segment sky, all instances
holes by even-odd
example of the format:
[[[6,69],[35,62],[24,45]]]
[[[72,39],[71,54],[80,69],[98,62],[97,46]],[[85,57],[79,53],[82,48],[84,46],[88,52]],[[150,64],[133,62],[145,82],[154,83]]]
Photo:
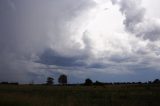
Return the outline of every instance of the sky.
[[[82,83],[87,77],[94,81],[109,82],[118,82],[141,81],[143,82],[160,78],[160,11],[160,1],[158,0],[83,0],[6,0],[0,0],[0,82],[5,81],[11,82],[28,83],[34,82],[35,83],[45,83],[47,77],[53,77],[56,83],[60,74],[66,74],[68,77],[69,83]]]

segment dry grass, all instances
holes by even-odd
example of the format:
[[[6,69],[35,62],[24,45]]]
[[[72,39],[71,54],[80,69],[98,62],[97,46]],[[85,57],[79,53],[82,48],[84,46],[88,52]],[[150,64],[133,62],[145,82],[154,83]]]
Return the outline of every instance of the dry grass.
[[[71,87],[65,86],[59,87],[61,86],[55,86],[25,85],[13,86],[15,85],[0,85],[0,106],[160,106],[160,85],[109,85],[104,87],[100,86],[88,86],[90,87],[84,86],[79,86]]]

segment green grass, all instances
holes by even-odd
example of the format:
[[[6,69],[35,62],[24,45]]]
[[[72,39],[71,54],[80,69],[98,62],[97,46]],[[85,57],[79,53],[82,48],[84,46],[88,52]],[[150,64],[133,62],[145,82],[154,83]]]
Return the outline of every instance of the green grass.
[[[20,86],[12,85],[0,85],[0,106],[160,106],[160,85],[118,85],[98,86],[72,86],[74,87],[68,86],[61,86],[63,87],[57,86],[52,86],[32,85],[18,85]]]

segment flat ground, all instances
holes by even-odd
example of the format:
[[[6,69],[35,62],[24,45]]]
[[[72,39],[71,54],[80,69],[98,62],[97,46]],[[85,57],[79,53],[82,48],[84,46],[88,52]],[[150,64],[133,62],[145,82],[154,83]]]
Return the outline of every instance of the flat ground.
[[[0,106],[160,106],[160,85],[155,85],[151,84],[153,85],[116,85],[96,86],[55,86],[35,85],[0,85]]]

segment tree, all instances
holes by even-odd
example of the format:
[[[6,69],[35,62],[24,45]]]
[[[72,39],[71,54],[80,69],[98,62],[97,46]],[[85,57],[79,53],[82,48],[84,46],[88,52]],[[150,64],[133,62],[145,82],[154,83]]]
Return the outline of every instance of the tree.
[[[46,83],[48,85],[53,85],[54,81],[53,83],[54,78],[50,77],[48,77]]]
[[[58,80],[59,84],[63,85],[67,84],[67,76],[63,74],[59,76]]]
[[[83,84],[88,86],[93,84],[92,80],[88,78],[84,81],[86,82]]]
[[[97,81],[94,83],[94,85],[99,86],[105,85],[104,84],[104,83]]]
[[[152,82],[156,84],[160,83],[160,80],[158,79],[156,79]]]

